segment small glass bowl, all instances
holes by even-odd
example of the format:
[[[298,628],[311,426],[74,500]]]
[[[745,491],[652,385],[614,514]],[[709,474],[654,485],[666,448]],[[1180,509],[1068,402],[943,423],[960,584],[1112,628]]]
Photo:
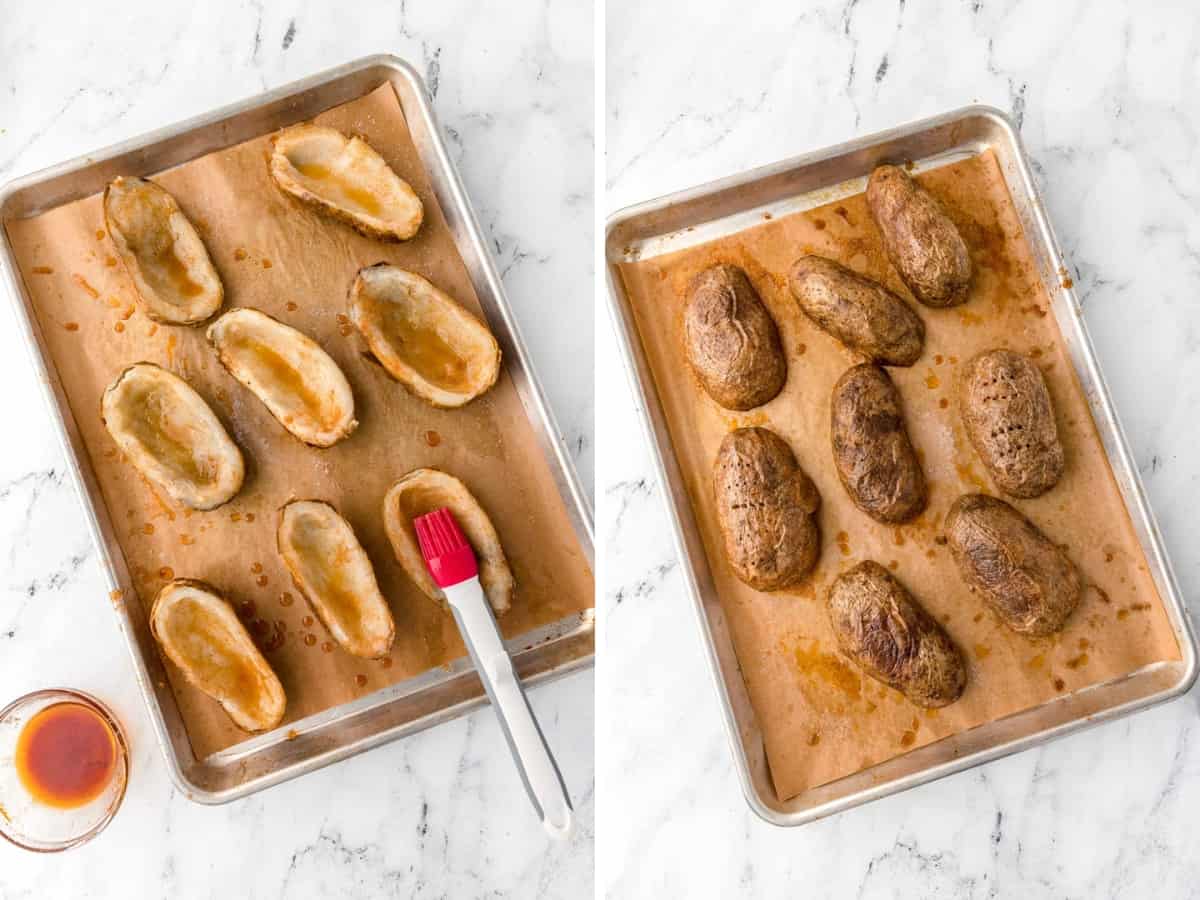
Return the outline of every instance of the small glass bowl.
[[[120,806],[126,790],[129,764],[127,742],[122,728],[110,710],[93,696],[71,689],[46,689],[23,695],[0,711],[0,835],[19,847],[36,852],[57,852],[81,845],[102,831],[111,820]],[[113,735],[116,747],[116,757],[113,774],[108,784],[98,797],[81,806],[69,809],[54,808],[35,801],[21,781],[16,770],[15,755],[18,738],[28,721],[41,710],[59,703],[73,703],[89,708],[105,722]]]

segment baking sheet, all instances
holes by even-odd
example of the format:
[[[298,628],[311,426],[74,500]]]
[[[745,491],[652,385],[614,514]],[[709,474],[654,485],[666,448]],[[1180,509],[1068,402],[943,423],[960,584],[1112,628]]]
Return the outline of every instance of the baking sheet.
[[[990,152],[923,173],[918,178],[943,200],[971,248],[978,276],[968,305],[944,312],[915,305],[927,324],[926,352],[915,367],[889,369],[904,398],[910,432],[930,482],[930,507],[916,523],[898,528],[878,524],[852,506],[837,478],[830,451],[828,398],[834,382],[857,358],[802,317],[785,284],[787,268],[802,251],[829,255],[909,296],[888,265],[861,193],[806,212],[769,220],[728,237],[618,266],[653,376],[766,748],[778,799],[782,800],[948,736],[1161,661],[1180,659],[1179,651],[1067,355],[995,158]],[[964,587],[940,538],[941,521],[953,500],[964,491],[996,492],[958,424],[953,387],[960,362],[994,345],[1035,355],[1047,376],[1069,462],[1062,482],[1042,498],[1014,503],[1068,550],[1090,585],[1065,631],[1051,638],[1031,640],[1011,634]],[[724,559],[711,496],[711,471],[717,448],[728,429],[746,425],[770,426],[787,439],[822,493],[823,554],[816,573],[801,590],[763,595],[734,578]],[[939,711],[922,712],[839,657],[823,610],[823,596],[836,574],[867,557],[890,565],[927,608],[941,619],[968,659],[969,685],[961,701]],[[719,261],[743,266],[779,323],[789,359],[789,383],[774,401],[745,415],[722,410],[702,394],[681,352],[684,287],[696,272]]]
[[[357,268],[380,261],[393,262],[427,277],[479,315],[479,303],[408,132],[394,89],[386,83],[368,95],[320,114],[315,121],[364,136],[415,189],[425,205],[425,221],[417,237],[404,245],[380,243],[309,211],[274,188],[267,171],[268,136],[198,158],[154,178],[175,195],[199,230],[225,283],[227,307],[254,306],[314,337],[342,367],[354,388],[359,430],[330,450],[309,449],[294,439],[218,363],[198,329],[153,324],[136,310],[132,291],[104,231],[98,195],[8,225],[9,237],[46,346],[58,370],[134,581],[136,601],[144,613],[164,580],[173,576],[203,577],[225,591],[256,631],[289,696],[286,724],[451,661],[465,653],[450,613],[420,594],[395,563],[379,514],[383,493],[397,477],[418,466],[437,466],[462,478],[489,512],[501,536],[519,585],[513,609],[500,621],[506,637],[522,634],[592,606],[592,576],[531,425],[507,372],[490,392],[460,411],[439,411],[414,398],[361,355],[365,347],[346,321],[346,291]],[[99,394],[122,368],[141,359],[157,362],[186,377],[220,415],[247,456],[247,483],[232,503],[208,513],[186,513],[163,502],[119,455],[99,420]],[[397,620],[397,642],[384,661],[360,661],[337,649],[290,584],[275,551],[275,510],[293,496],[328,499],[350,520],[368,553]],[[167,669],[195,755],[201,758],[246,739],[210,699],[186,685],[169,663]]]

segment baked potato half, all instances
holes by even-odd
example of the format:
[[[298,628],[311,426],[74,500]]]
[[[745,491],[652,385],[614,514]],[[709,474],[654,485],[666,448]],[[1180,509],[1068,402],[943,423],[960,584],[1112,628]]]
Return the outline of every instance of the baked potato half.
[[[480,320],[423,277],[393,265],[382,263],[359,270],[349,294],[350,318],[365,340],[372,355],[386,371],[416,396],[439,408],[458,408],[493,387],[500,373],[501,351],[492,333]]]
[[[884,247],[889,259],[905,283],[920,302],[931,307],[951,307],[965,302],[968,296],[973,270],[968,248],[957,228],[936,199],[913,180],[903,168],[891,165],[876,167],[869,177],[866,196],[871,214],[882,235]]]
[[[158,593],[151,609],[150,628],[163,651],[182,673],[188,682],[219,703],[238,727],[251,733],[271,730],[283,720],[287,697],[277,676],[230,605],[215,588],[199,580],[176,579],[167,583]]]
[[[428,597],[446,603],[445,595],[429,573],[423,558],[413,524],[414,519],[443,507],[448,507],[476,555],[482,587],[494,612],[500,616],[511,607],[516,585],[496,529],[485,511],[463,482],[450,474],[431,468],[421,468],[408,473],[392,485],[383,500],[383,518],[386,532],[398,562],[418,588]]]
[[[332,128],[310,124],[301,124],[284,129],[273,140],[269,166],[272,177],[282,190],[317,210],[347,223],[367,236],[387,240],[407,241],[416,234],[423,220],[423,205],[411,186],[394,172],[383,158],[364,140],[356,136],[349,137]]]
[[[714,487],[719,525],[724,539],[726,558],[737,577],[751,587],[761,591],[779,590],[802,583],[815,567],[821,547],[816,515],[821,500],[816,486],[800,466],[787,442],[766,428],[753,427],[734,430],[725,437],[718,452],[714,473]]]
[[[923,320],[906,302],[881,284],[863,276],[833,260],[814,255],[804,255],[794,263],[789,273],[789,287],[800,308],[811,321],[851,350],[880,365],[912,366],[922,354],[925,330]]]
[[[245,468],[241,452],[209,405],[185,380],[152,363],[142,362],[126,368],[102,394],[101,419],[120,450],[141,474],[164,490],[176,502],[193,509],[210,510],[225,503],[238,493],[243,483]]]
[[[226,313],[208,328],[207,337],[222,364],[232,376],[255,395],[286,430],[305,443],[317,447],[329,447],[348,436],[357,426],[353,393],[345,376],[334,360],[313,340],[301,332],[255,309],[241,308]]]
[[[831,439],[834,463],[841,482],[856,506],[880,522],[894,524],[910,521],[924,510],[927,500],[926,479],[906,429],[900,393],[884,369],[869,363],[850,368],[836,383],[831,395]]]
[[[102,198],[106,228],[125,270],[132,280],[140,307],[149,318],[169,324],[195,325],[209,318],[223,305],[223,284],[196,229],[170,193],[155,183],[142,178],[119,176],[108,185]]]
[[[946,532],[951,552],[961,576],[973,593],[979,594],[1004,623],[1015,632],[1031,636],[1044,636],[1060,631],[1081,600],[1083,584],[1080,574],[1065,552],[1023,515],[1003,500],[980,494],[961,496],[953,505],[946,519]]]
[[[294,500],[281,507],[277,529],[277,544],[280,555],[296,587],[340,646],[354,656],[371,659],[383,656],[392,646],[395,633],[394,621],[389,606],[380,591],[372,564],[349,523],[327,502],[310,500]]]
[[[841,651],[869,676],[901,692],[918,707],[931,708],[946,706],[961,697],[967,681],[966,667],[960,651],[942,627],[886,568],[872,560],[866,560],[840,575],[831,586],[827,600],[829,618]]]
[[[733,266],[719,265],[699,273],[689,285],[684,318],[685,340],[687,358],[702,387],[716,403],[727,409],[743,411],[762,405],[775,397],[783,389],[787,376],[787,364],[776,323],[743,271]]]
[[[959,409],[969,439],[998,487],[1005,493],[1018,498],[1032,498],[1043,494],[1057,483],[1065,468],[1065,454],[1059,438],[1053,404],[1042,372],[1031,359],[1013,351],[997,349],[978,354],[964,365],[959,382]]]

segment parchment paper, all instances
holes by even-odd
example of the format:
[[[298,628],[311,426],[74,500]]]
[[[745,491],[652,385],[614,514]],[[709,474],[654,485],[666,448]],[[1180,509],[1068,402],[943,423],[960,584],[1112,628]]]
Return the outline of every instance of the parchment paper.
[[[968,304],[946,311],[917,305],[888,263],[862,195],[758,225],[728,237],[659,257],[623,264],[621,270],[663,406],[743,674],[763,735],[777,794],[781,800],[953,734],[1162,660],[1179,659],[1178,649],[1058,331],[998,166],[990,151],[918,177],[944,204],[971,248],[977,278]],[[1012,502],[1068,551],[1089,584],[1080,606],[1058,636],[1033,640],[1013,634],[964,587],[942,538],[943,517],[959,494],[975,490],[1000,496],[965,436],[956,407],[955,386],[960,364],[978,351],[1002,346],[1035,356],[1048,380],[1066,453],[1067,471],[1058,485],[1039,499]],[[909,298],[927,325],[925,353],[914,367],[888,369],[903,396],[908,426],[930,485],[930,506],[915,524],[884,527],[853,507],[831,461],[829,396],[835,382],[858,358],[803,317],[785,284],[788,267],[804,251],[831,256]],[[719,444],[729,429],[750,425],[771,427],[787,440],[821,492],[822,556],[810,582],[793,592],[760,593],[740,583],[725,561],[712,495],[711,473]],[[840,657],[823,608],[828,587],[839,573],[868,557],[890,567],[947,630],[968,659],[969,683],[961,700],[940,710],[924,712]],[[745,415],[722,410],[704,394],[685,362],[682,321],[686,285],[695,273],[720,261],[744,268],[780,326],[789,362],[788,384],[775,400]]]
[[[388,260],[423,275],[479,315],[478,301],[411,139],[395,92],[387,83],[370,94],[319,115],[315,121],[363,136],[418,193],[426,210],[419,234],[407,244],[381,243],[307,209],[278,190],[268,175],[268,136],[208,155],[156,176],[197,226],[226,287],[226,308],[254,306],[314,337],[339,364],[354,388],[359,429],[332,449],[310,449],[288,434],[258,400],[225,371],[204,339],[204,328],[156,325],[136,310],[133,289],[105,232],[99,195],[11,224],[10,234],[41,328],[86,444],[144,613],[167,578],[184,575],[209,580],[236,603],[282,681],[288,697],[286,724],[435,667],[466,653],[450,613],[418,591],[395,561],[380,518],[383,495],[396,478],[417,467],[435,466],[463,478],[497,526],[519,589],[501,627],[509,638],[593,606],[592,576],[514,386],[505,373],[490,392],[460,410],[438,411],[408,393],[364,356],[365,344],[346,320],[348,287],[359,267]],[[159,498],[121,455],[99,419],[101,393],[123,368],[142,359],[157,362],[185,378],[214,407],[247,457],[247,481],[235,500],[212,512],[187,512]],[[292,497],[327,499],[349,520],[369,555],[396,620],[396,643],[383,661],[358,660],[338,648],[291,584],[275,548],[276,510]],[[245,739],[215,702],[187,684],[169,662],[167,668],[195,754],[200,758]]]

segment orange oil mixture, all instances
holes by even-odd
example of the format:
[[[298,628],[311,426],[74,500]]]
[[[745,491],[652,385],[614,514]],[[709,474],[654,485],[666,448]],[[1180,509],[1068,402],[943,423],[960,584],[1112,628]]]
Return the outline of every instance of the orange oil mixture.
[[[81,704],[65,702],[51,705],[39,711],[27,722],[18,738],[15,755],[16,770],[22,784],[39,803],[58,808],[67,809],[82,806],[100,796],[111,781],[116,767],[117,751],[116,740],[108,724],[93,710]]]

